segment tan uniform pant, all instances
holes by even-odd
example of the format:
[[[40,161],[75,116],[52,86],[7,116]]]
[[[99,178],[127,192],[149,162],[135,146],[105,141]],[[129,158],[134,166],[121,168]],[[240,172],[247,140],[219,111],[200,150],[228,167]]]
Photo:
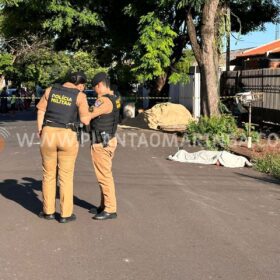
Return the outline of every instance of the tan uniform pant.
[[[47,126],[43,128],[40,147],[42,159],[43,173],[42,191],[43,197],[43,210],[45,214],[51,214],[55,213],[56,188],[57,178],[57,173],[59,177],[60,193],[60,199],[61,217],[68,217],[72,215],[73,211],[73,180],[75,164],[79,147],[76,133],[69,129],[50,127]]]
[[[91,150],[92,160],[98,182],[100,187],[101,193],[101,202],[100,206],[103,207],[106,212],[111,213],[116,213],[117,209],[115,190],[115,186],[112,171],[112,161],[117,145],[117,138],[112,138],[109,143],[109,146],[104,148],[101,144],[92,144]]]

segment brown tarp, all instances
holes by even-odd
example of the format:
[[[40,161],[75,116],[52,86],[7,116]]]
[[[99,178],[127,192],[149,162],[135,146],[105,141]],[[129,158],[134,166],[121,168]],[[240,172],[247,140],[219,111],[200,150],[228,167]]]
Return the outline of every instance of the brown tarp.
[[[189,123],[189,122],[193,120],[193,118],[191,114],[183,105],[170,103],[161,103],[156,105],[150,109],[144,112],[144,119],[145,121],[151,129],[162,129],[170,127],[175,127],[186,128]]]

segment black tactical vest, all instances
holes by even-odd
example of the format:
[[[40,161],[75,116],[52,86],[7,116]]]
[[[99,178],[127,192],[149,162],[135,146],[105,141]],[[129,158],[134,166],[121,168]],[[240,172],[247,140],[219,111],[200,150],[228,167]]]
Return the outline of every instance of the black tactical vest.
[[[54,85],[51,90],[49,95],[46,113],[45,112],[45,117],[44,122],[51,122],[64,125],[72,123],[76,123],[78,120],[78,109],[76,103],[77,98],[79,91],[78,89],[67,88],[60,85]]]
[[[110,136],[114,137],[116,133],[119,119],[119,109],[116,102],[117,98],[116,96],[109,94],[107,94],[102,96],[109,98],[113,105],[113,109],[111,113],[107,114],[101,115],[92,120],[90,124],[93,131],[95,131],[95,134],[98,135],[103,132],[110,134]]]

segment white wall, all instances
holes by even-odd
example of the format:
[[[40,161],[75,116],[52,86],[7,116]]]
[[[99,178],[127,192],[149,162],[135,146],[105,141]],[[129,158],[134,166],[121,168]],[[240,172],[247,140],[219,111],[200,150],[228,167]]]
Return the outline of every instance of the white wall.
[[[193,73],[190,74],[190,81],[188,84],[184,84],[170,85],[169,93],[169,97],[171,98],[170,102],[183,105],[191,112],[194,118],[199,118],[200,116],[200,73],[197,72],[196,69],[193,69]]]

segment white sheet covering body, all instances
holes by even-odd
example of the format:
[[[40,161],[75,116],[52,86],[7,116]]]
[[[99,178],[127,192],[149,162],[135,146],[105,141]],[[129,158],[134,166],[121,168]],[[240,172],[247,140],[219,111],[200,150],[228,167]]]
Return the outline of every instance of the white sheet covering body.
[[[168,158],[169,160],[181,162],[186,163],[210,164],[217,164],[218,161],[222,166],[232,168],[238,168],[242,167],[247,166],[251,167],[252,165],[245,157],[232,154],[226,151],[209,151],[203,150],[198,152],[192,153],[188,153],[187,151],[183,150],[179,150],[174,156],[170,155]]]

